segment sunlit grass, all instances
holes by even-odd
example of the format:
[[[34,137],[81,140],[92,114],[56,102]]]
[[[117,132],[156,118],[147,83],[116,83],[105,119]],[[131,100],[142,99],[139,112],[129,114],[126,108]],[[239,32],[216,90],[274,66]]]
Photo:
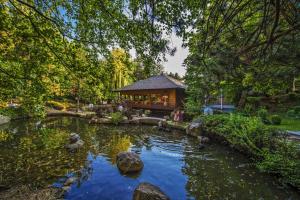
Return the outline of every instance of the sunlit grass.
[[[287,117],[283,115],[279,115],[282,117],[282,121],[280,125],[272,125],[272,126],[283,130],[300,131],[300,119],[296,119]]]

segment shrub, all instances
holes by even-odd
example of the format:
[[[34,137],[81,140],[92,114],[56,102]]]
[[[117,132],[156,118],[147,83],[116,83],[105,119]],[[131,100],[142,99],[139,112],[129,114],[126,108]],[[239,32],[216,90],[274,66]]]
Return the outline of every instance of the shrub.
[[[47,101],[46,105],[53,108],[57,110],[64,110],[65,108],[64,104],[56,101],[50,100],[51,101]]]
[[[4,107],[6,108],[1,108],[0,111],[0,115],[2,115],[10,117],[11,119],[22,118],[27,116],[24,111],[21,107],[15,107],[17,108],[11,107]]]
[[[271,127],[264,125],[258,117],[247,117],[235,114],[231,114],[229,115],[222,115],[202,116],[204,133],[208,136],[228,144],[235,149],[249,156],[254,164],[263,171],[274,174],[277,174],[284,183],[288,183],[300,189],[300,154],[299,149],[296,144],[285,139],[285,134]]]
[[[112,123],[116,124],[117,125],[123,120],[123,116],[121,112],[113,112],[115,113],[111,113],[111,119]]]
[[[272,114],[271,119],[272,124],[276,125],[280,125],[282,120],[280,116],[278,115],[273,115]]]
[[[295,117],[296,113],[295,114],[295,110],[288,110],[286,114],[288,117]]]
[[[300,114],[300,106],[296,106],[293,108],[295,112],[295,114],[298,114],[296,115]]]
[[[263,120],[267,119],[268,111],[264,108],[262,108],[257,111],[257,115]]]
[[[248,103],[246,103],[243,110],[244,114],[249,115],[253,114],[255,109],[254,106]]]
[[[260,117],[261,121],[265,124],[271,124],[270,120],[267,118],[268,114],[268,111],[264,108],[262,108],[258,110],[257,113],[258,117]]]

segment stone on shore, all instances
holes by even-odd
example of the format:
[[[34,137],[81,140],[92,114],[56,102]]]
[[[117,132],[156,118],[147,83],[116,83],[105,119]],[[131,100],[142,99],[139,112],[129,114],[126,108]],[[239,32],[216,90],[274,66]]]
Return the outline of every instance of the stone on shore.
[[[202,134],[202,124],[203,124],[201,120],[199,119],[200,120],[196,120],[190,123],[186,129],[186,134],[189,135],[196,137]]]
[[[10,122],[11,118],[3,115],[0,115],[0,125]]]

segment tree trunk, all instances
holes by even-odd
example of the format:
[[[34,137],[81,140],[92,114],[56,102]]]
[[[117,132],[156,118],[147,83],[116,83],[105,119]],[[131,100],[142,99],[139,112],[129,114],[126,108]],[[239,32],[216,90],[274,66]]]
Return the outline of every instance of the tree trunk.
[[[79,112],[80,100],[79,91],[80,87],[79,89],[80,85],[79,81],[78,79],[77,86],[77,98],[76,96],[77,103],[76,112]]]
[[[245,89],[243,92],[242,90],[242,93],[238,103],[238,107],[241,108],[243,108],[245,106],[246,102],[247,94],[248,93]]]

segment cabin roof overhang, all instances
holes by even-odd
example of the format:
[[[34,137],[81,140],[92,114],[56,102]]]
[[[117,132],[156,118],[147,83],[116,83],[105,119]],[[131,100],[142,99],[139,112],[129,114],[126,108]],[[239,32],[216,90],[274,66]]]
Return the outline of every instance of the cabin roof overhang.
[[[153,76],[147,79],[138,81],[132,84],[119,89],[113,90],[117,92],[128,91],[155,90],[163,90],[176,89],[180,89],[184,90],[186,89],[186,85],[180,81],[163,74],[157,76]]]

